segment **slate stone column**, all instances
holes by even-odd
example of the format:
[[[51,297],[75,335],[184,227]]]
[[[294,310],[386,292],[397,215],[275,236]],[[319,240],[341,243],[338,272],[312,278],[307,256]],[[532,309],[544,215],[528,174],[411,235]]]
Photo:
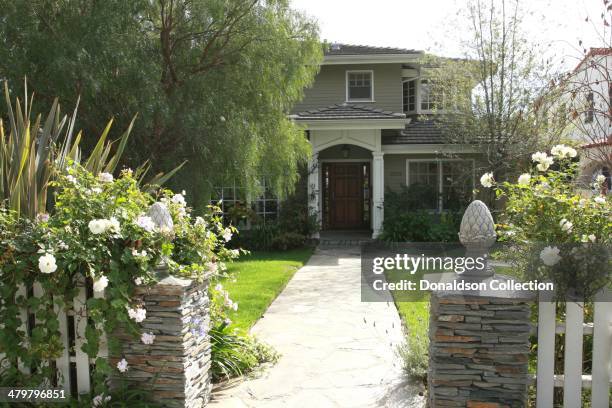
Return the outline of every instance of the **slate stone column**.
[[[118,333],[117,336],[122,344],[122,354],[110,360],[114,364],[122,358],[126,359],[129,365],[126,375],[128,381],[133,382],[135,387],[150,392],[151,399],[168,407],[185,407],[192,408],[205,406],[210,398],[211,386],[211,345],[208,331],[210,324],[210,303],[207,291],[209,280],[200,283],[190,280],[167,276],[151,287],[139,286],[133,298],[142,302],[147,311],[146,320],[141,323],[142,332],[152,333],[156,336],[153,344],[148,345],[126,333]]]
[[[485,408],[526,407],[527,386],[530,381],[528,374],[528,365],[530,326],[530,307],[528,299],[520,298],[515,299],[483,296],[465,296],[459,293],[436,293],[431,296],[430,341],[429,395],[431,407],[480,407]]]
[[[528,366],[530,326],[530,305],[534,294],[510,290],[502,291],[496,289],[512,279],[495,274],[494,270],[488,263],[488,251],[496,240],[493,219],[487,207],[483,202],[476,200],[467,208],[462,220],[459,235],[460,240],[466,248],[465,257],[485,259],[484,263],[466,270],[463,274],[451,276],[447,279],[452,288],[460,288],[456,282],[478,284],[477,289],[466,291],[457,290],[433,292],[431,296],[429,337],[430,341],[429,356],[430,360],[428,380],[430,407],[454,407],[487,408],[526,407],[527,387],[529,383]]]

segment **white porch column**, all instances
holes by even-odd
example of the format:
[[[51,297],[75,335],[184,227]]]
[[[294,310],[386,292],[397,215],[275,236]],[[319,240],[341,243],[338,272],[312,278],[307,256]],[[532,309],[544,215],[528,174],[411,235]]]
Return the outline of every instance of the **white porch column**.
[[[373,194],[372,207],[372,224],[373,232],[372,237],[376,238],[381,234],[384,217],[384,159],[383,157],[384,153],[380,152],[372,152],[373,157],[372,170],[372,190]]]
[[[308,167],[308,205],[310,214],[315,214],[319,227],[321,227],[322,217],[321,210],[320,185],[320,167],[318,159],[318,153],[314,152],[312,158],[309,162]],[[319,238],[320,236],[318,231],[317,233],[313,234],[312,238]]]

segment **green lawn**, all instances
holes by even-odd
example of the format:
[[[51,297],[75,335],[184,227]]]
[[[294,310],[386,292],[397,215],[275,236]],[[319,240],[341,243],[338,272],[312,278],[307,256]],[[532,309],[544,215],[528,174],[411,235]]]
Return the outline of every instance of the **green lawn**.
[[[229,292],[230,298],[239,304],[239,310],[230,314],[232,326],[247,332],[265,312],[269,306],[285,287],[297,270],[307,262],[313,252],[312,247],[294,250],[267,252],[256,252],[242,257],[228,266],[229,271],[234,275],[236,281],[224,280],[223,285]]]

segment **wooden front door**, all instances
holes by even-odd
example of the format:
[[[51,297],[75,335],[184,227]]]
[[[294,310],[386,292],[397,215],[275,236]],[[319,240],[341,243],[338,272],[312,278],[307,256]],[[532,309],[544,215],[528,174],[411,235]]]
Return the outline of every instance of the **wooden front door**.
[[[327,227],[331,229],[357,229],[369,227],[364,212],[365,206],[369,206],[369,164],[365,163],[326,163],[326,171],[325,190],[327,205]]]

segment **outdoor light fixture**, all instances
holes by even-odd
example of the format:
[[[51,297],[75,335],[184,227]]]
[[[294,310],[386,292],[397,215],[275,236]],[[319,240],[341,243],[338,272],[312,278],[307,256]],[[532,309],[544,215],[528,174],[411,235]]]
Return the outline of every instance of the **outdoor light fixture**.
[[[346,159],[347,158],[348,158],[350,153],[350,149],[348,145],[345,144],[341,149],[342,157]]]

